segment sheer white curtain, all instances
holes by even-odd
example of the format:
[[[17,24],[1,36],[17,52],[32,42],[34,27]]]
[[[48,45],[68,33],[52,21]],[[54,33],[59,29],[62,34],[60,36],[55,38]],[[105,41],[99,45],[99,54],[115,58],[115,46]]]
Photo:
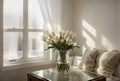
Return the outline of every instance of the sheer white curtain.
[[[57,33],[58,32],[62,29],[61,28],[62,20],[61,22],[62,18],[62,0],[39,0],[40,8],[43,18],[44,22],[44,26],[47,30],[48,29],[49,32],[53,31]]]
[[[62,21],[62,14],[63,0],[39,0],[39,2],[40,6],[39,4],[41,12],[43,17],[44,25],[42,26],[46,27],[44,28],[48,30],[48,32],[55,31],[53,32],[57,33],[61,31]],[[49,54],[50,54],[50,59],[54,60],[55,63],[55,61],[57,56],[55,52],[52,52],[52,49]]]
[[[63,1],[61,0],[29,0],[28,15],[29,19],[27,20],[29,20],[28,27],[34,29],[34,28],[37,29],[44,29],[49,31],[47,32],[55,31],[53,32],[57,33],[61,30],[62,18],[62,11]],[[48,52],[49,53],[50,59],[57,58],[55,57],[56,55],[52,53],[56,53],[54,52],[53,52],[48,50],[49,52],[42,51],[44,52],[44,54],[48,56]],[[45,49],[47,48],[45,44],[43,48]]]

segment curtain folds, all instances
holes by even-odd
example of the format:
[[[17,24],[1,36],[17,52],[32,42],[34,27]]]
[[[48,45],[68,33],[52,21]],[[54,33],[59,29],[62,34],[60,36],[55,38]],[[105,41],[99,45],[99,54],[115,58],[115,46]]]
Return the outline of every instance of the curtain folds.
[[[40,10],[41,12],[43,17],[44,23],[44,28],[48,29],[48,33],[49,32],[53,31],[57,33],[61,30],[62,18],[62,0],[39,0],[39,2],[40,6],[39,4]]]

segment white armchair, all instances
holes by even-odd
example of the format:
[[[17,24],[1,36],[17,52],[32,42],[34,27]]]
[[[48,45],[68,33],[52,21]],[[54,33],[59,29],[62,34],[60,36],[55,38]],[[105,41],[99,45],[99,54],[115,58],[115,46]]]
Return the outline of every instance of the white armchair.
[[[72,58],[71,67],[71,68],[78,69],[79,69],[79,64],[81,63],[82,57],[83,56],[73,56],[75,57],[70,57]]]
[[[75,57],[70,57],[71,59],[71,68],[74,68],[79,69],[79,65],[82,59],[82,56],[73,56]],[[112,75],[114,75],[114,79],[107,78],[107,81],[120,81],[120,63],[119,63],[115,70],[114,74]]]

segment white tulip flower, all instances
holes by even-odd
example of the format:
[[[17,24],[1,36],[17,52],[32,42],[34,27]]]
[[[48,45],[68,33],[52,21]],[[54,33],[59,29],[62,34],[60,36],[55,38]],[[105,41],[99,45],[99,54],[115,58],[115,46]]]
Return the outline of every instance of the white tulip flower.
[[[66,39],[66,42],[69,43],[72,41],[69,35]]]
[[[55,36],[55,33],[53,32],[50,33],[52,34],[50,35]]]
[[[60,37],[63,37],[65,35],[64,31],[60,31]]]
[[[49,33],[49,38],[52,39],[54,37],[50,34]]]
[[[57,43],[58,43],[59,39],[58,36],[56,36],[54,42]]]
[[[49,45],[53,43],[51,41],[47,41],[48,46]]]
[[[65,39],[68,35],[68,31],[67,31],[64,36]]]
[[[62,39],[59,41],[62,43],[65,41]]]
[[[77,45],[75,41],[73,44],[75,47]]]
[[[46,41],[48,37],[45,35],[42,36],[43,41]]]
[[[69,35],[71,35],[75,32],[71,31],[70,30]]]
[[[61,31],[60,30],[59,34],[54,34],[56,33],[52,32],[46,36],[47,35],[43,35],[43,38],[42,36],[43,41],[44,41],[49,45],[47,49],[50,49],[51,47],[50,48],[49,46],[50,46],[53,46],[52,47],[53,48],[59,50],[69,50],[75,48],[73,47],[78,47],[79,48],[79,46],[77,46],[77,45],[74,41],[74,40],[76,36],[76,34],[74,32],[70,31],[65,32]],[[63,43],[64,43],[64,44],[63,45]]]

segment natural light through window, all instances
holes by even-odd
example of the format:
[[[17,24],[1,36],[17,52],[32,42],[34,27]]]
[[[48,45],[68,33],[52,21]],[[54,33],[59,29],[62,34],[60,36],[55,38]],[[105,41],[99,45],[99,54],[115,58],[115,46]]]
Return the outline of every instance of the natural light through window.
[[[23,57],[23,34],[19,32],[5,32],[4,35],[4,59],[8,60],[19,59]]]
[[[104,47],[108,47],[108,49],[111,48],[109,49],[113,48],[114,49],[115,48],[112,44],[108,39],[107,37],[106,39],[106,37],[102,35],[101,38],[101,43]]]
[[[24,61],[28,62],[32,62],[34,60],[40,61],[41,60],[49,60],[49,55],[46,54],[50,52],[51,51],[45,51],[44,53],[44,48],[45,50],[46,46],[41,39],[43,34],[46,33],[46,28],[43,27],[45,27],[44,18],[41,11],[39,0],[25,0],[27,1],[21,0],[4,0],[4,66],[7,66],[7,64],[18,63],[18,62],[21,63]],[[26,6],[27,5],[29,6]]]
[[[83,30],[82,29],[82,34],[86,41],[87,46],[91,48],[95,47],[95,43],[94,39],[93,39],[88,35],[90,34],[88,34]]]
[[[24,65],[28,67],[33,66],[35,65],[33,64],[40,65],[53,63],[54,57],[56,57],[57,56],[53,56],[53,51],[51,50],[44,50],[47,48],[47,44],[42,41],[42,38],[43,34],[48,34],[48,32],[52,32],[53,30],[56,34],[57,33],[61,30],[62,16],[62,0],[2,0],[4,1],[3,6],[3,47],[4,51],[3,56],[3,67],[5,68],[12,67],[10,68],[15,67],[20,68],[18,67],[19,65],[22,67]]]
[[[44,51],[43,46],[44,46],[43,43],[42,39],[39,39],[42,37],[43,33],[39,33],[31,32],[29,34],[29,45],[28,43],[29,47],[28,45],[29,48],[28,55],[31,59],[31,57],[36,57],[43,56],[43,49]]]
[[[4,28],[23,28],[23,0],[11,0],[13,1],[9,0],[4,0]]]
[[[87,21],[83,20],[82,19],[82,24],[83,28],[84,28],[91,34],[95,37],[96,37],[96,31],[93,26],[88,23]]]
[[[43,29],[44,25],[45,27],[44,20],[44,15],[42,14],[43,12],[41,10],[41,6],[39,2],[39,0],[29,0],[28,3],[28,10],[29,20],[29,24],[28,24],[30,29]]]

